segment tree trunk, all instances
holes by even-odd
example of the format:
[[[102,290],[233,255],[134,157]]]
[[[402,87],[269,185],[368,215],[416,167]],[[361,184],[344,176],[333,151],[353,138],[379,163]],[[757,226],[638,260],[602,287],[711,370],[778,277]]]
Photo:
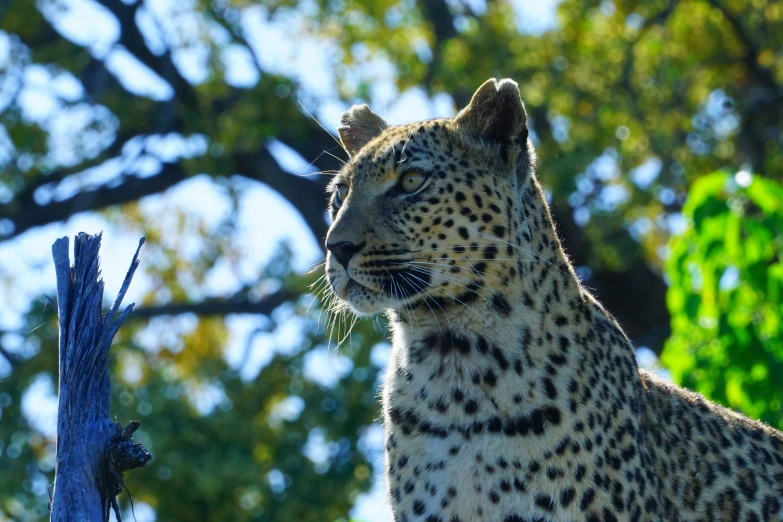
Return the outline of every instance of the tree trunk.
[[[145,464],[152,456],[140,445],[132,442],[132,434],[138,427],[138,422],[132,422],[125,428],[111,421],[109,416],[110,386],[108,366],[110,344],[120,325],[134,307],[131,303],[118,317],[117,312],[138,264],[138,254],[144,239],[140,243],[116,300],[106,317],[102,317],[103,282],[100,278],[98,258],[101,236],[81,233],[74,240],[74,265],[70,266],[68,237],[57,239],[52,247],[57,279],[57,305],[59,321],[59,395],[54,496],[51,508],[51,521],[103,522],[108,520],[111,507],[121,521],[115,496],[123,489],[122,472]]]

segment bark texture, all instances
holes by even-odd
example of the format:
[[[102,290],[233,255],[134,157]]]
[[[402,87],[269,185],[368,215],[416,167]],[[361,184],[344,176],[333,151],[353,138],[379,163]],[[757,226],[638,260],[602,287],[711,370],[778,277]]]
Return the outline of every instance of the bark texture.
[[[140,425],[134,421],[124,428],[110,420],[109,412],[111,387],[108,368],[109,350],[113,338],[123,321],[133,309],[133,304],[129,305],[118,315],[120,305],[138,265],[138,254],[144,239],[140,242],[120,291],[110,311],[104,317],[102,310],[104,284],[100,276],[98,253],[102,236],[80,233],[74,240],[74,263],[70,265],[68,237],[57,239],[52,247],[57,279],[57,306],[59,321],[59,398],[56,455],[56,478],[50,519],[57,522],[76,521],[102,522],[108,520],[111,508],[121,521],[115,497],[123,489],[122,472],[145,464],[152,457],[144,448],[132,441],[132,434]]]

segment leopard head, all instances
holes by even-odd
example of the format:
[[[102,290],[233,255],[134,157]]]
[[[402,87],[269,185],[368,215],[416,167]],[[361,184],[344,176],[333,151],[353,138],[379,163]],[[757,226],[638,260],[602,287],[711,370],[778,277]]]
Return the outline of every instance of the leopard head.
[[[341,116],[340,140],[351,158],[331,182],[329,212],[333,221],[326,239],[327,256],[326,271],[331,290],[356,313],[367,314],[423,304],[432,307],[492,298],[513,280],[518,270],[515,253],[516,237],[520,226],[519,197],[533,170],[534,154],[528,135],[527,119],[516,82],[491,79],[479,87],[468,105],[453,118],[432,120],[392,127],[365,105],[353,107]]]

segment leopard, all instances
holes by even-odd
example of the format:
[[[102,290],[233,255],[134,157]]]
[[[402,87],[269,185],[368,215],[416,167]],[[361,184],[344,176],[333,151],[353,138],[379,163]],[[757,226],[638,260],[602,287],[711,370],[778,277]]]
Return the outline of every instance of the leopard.
[[[329,287],[340,303],[361,318],[384,313],[392,336],[389,360],[381,386],[386,490],[394,522],[672,521],[779,522],[783,519],[783,433],[722,406],[638,367],[633,345],[620,326],[584,286],[564,250],[551,217],[547,196],[537,178],[536,154],[518,84],[511,79],[490,79],[479,87],[467,105],[453,117],[392,126],[364,105],[355,105],[342,115],[338,135],[349,159],[329,184],[326,274]]]

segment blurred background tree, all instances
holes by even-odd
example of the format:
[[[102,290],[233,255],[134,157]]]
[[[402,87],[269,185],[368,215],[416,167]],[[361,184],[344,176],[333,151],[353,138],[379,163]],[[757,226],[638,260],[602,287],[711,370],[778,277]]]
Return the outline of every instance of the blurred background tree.
[[[359,321],[337,350],[353,319],[331,317],[308,287],[321,275],[306,272],[323,257],[325,183],[346,157],[332,138],[341,112],[354,102],[368,102],[392,123],[454,114],[487,77],[512,77],[520,83],[540,158],[539,175],[549,194],[560,233],[582,279],[623,325],[647,365],[657,353],[676,379],[724,403],[781,427],[783,349],[778,336],[781,311],[781,189],[775,180],[783,170],[783,3],[769,0],[536,1],[464,0],[145,0],[0,0],[0,521],[44,520],[53,469],[52,403],[56,389],[56,319],[44,296],[55,288],[48,249],[56,236],[106,228],[103,266],[110,295],[140,234],[149,238],[133,290],[139,309],[120,333],[112,369],[117,420],[142,419],[141,437],[156,459],[128,480],[139,520],[387,520],[377,465],[382,446],[376,390],[387,348],[383,321]]]

